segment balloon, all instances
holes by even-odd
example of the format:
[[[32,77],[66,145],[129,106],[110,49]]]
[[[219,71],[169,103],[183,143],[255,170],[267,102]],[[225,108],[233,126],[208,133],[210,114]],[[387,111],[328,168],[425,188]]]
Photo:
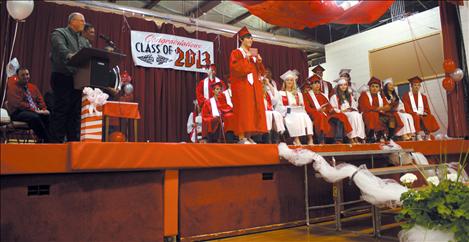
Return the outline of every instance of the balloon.
[[[451,77],[454,81],[458,82],[462,80],[464,76],[464,72],[459,68],[457,68],[454,72],[450,74]]]
[[[126,71],[122,72],[121,77],[122,82],[125,83],[130,83],[131,81],[131,76],[127,73],[129,72]]]
[[[445,77],[443,80],[442,85],[447,92],[449,92],[453,91],[455,87],[455,83],[453,79],[450,77]]]
[[[12,1],[7,1],[7,10],[11,17],[18,21],[26,19],[32,12],[34,7],[34,1],[32,0],[16,0]]]
[[[456,69],[456,65],[454,61],[450,59],[445,59],[443,65],[443,67],[446,73],[451,73],[455,71]]]
[[[116,131],[112,133],[111,132],[109,139],[112,142],[125,142],[126,140],[125,134],[121,133],[123,132]]]
[[[129,95],[132,94],[132,93],[134,89],[132,84],[128,83],[124,86],[124,90],[125,94]]]
[[[13,75],[13,76],[8,77],[8,82],[18,81],[18,76],[17,75]]]

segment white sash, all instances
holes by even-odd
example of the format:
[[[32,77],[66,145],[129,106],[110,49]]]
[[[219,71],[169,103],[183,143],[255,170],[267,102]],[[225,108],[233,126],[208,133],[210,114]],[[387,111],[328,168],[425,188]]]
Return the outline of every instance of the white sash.
[[[217,103],[214,97],[212,97],[211,99],[210,97],[210,101],[212,112],[212,116],[215,117],[219,117],[220,115],[217,105]]]
[[[316,109],[318,110],[322,107],[321,106],[318,101],[316,97],[315,96],[314,92],[311,89],[308,93],[310,96],[311,97]]]
[[[418,94],[417,106],[415,103],[414,96],[411,90],[409,93],[409,97],[411,104],[413,112],[418,113],[416,114],[423,115],[424,113],[424,107],[422,94],[419,91]]]
[[[248,75],[247,73],[247,79],[250,84],[253,85],[254,80],[253,75],[253,73],[249,73]],[[245,59],[248,58],[247,54],[243,48],[241,47],[238,48],[238,49],[242,54]],[[256,58],[254,58],[254,62],[256,62]]]
[[[377,93],[379,105],[379,107],[383,107],[383,100],[380,94],[381,93]],[[373,104],[373,99],[370,92],[371,91],[367,91],[366,94],[367,94],[371,107]]]
[[[209,77],[206,77],[204,80],[204,92],[203,94],[205,99],[209,99],[210,95],[209,86]],[[221,82],[220,81],[216,76],[215,78],[215,83]]]
[[[324,93],[326,97],[328,97],[329,91],[328,86],[326,81],[322,80],[321,79],[321,84],[324,88]]]
[[[242,54],[244,58],[247,58],[247,54],[243,48],[241,47],[238,48],[238,49]]]
[[[227,104],[231,107],[233,107],[232,100],[231,101],[232,92],[231,94],[231,89],[228,89],[223,92],[226,98]]]

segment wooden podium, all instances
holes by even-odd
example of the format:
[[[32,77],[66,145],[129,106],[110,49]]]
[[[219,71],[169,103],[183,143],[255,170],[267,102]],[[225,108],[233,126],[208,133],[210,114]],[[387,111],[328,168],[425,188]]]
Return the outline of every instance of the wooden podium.
[[[74,67],[78,68],[78,70],[74,76],[74,88],[80,90],[84,87],[102,87],[100,88],[115,87],[113,81],[109,76],[109,70],[113,67],[121,62],[122,58],[126,56],[125,54],[117,53],[95,48],[83,48],[73,56],[67,64]]]

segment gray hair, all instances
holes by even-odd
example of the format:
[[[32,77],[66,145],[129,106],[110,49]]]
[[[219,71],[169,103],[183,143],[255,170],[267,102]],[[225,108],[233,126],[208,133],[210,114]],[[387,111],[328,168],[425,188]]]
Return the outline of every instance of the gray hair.
[[[78,12],[74,12],[72,13],[68,16],[68,23],[69,23],[73,20],[75,16],[79,16],[79,15],[83,16],[84,15]]]

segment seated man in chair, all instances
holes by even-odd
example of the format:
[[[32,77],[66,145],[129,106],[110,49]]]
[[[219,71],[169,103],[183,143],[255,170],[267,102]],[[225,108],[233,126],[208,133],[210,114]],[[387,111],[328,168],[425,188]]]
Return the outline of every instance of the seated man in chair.
[[[18,81],[13,81],[8,83],[7,92],[8,107],[12,120],[26,122],[28,125],[34,132],[38,139],[38,142],[49,142],[48,128],[49,112],[43,98],[36,85],[30,83],[30,75],[29,70],[21,66],[17,71]]]

